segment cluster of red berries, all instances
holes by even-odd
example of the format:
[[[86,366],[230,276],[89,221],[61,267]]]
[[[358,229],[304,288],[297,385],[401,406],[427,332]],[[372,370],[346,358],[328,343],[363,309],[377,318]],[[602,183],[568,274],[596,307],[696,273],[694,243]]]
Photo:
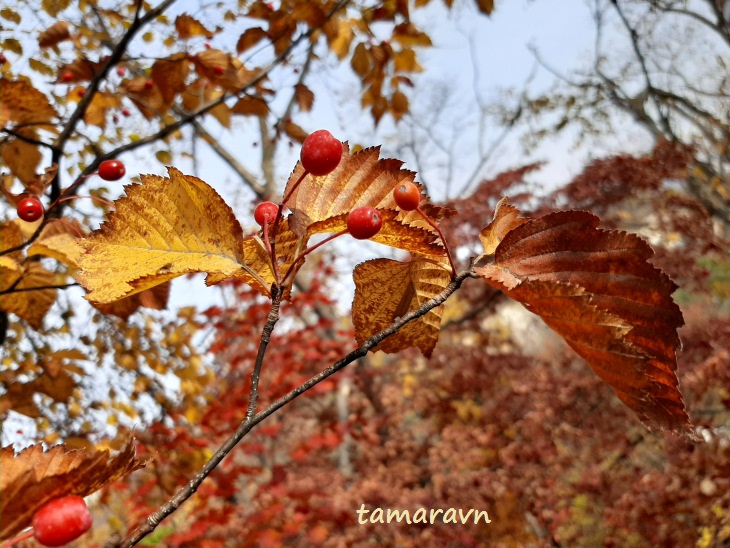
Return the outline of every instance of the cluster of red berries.
[[[343,150],[342,143],[338,140],[327,130],[317,130],[309,135],[303,143],[300,155],[300,160],[306,172],[316,176],[328,175],[339,165]],[[351,236],[357,239],[369,239],[376,235],[382,227],[382,218],[378,210],[372,207],[359,207],[350,212],[347,219],[347,229]],[[421,197],[419,188],[413,182],[404,182],[396,186],[393,194],[397,206],[404,211],[413,211],[419,207]],[[272,202],[263,202],[256,207],[254,214],[256,222],[262,226],[266,223],[273,223],[277,217],[279,206]]]
[[[32,521],[34,538],[43,546],[62,546],[76,539],[86,532],[91,528],[93,520],[83,498],[79,496],[72,495],[52,500],[40,508],[35,514]]]

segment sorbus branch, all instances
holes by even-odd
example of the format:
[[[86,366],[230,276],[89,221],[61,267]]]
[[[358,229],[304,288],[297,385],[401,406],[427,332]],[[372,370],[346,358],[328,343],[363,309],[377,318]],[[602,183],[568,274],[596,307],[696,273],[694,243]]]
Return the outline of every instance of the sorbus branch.
[[[129,536],[119,544],[113,543],[106,545],[127,548],[134,546],[155,530],[158,525],[195,493],[201,484],[229,453],[254,427],[302,394],[358,359],[363,357],[385,339],[399,331],[403,326],[425,314],[443,303],[457,290],[467,278],[476,277],[472,267],[459,273],[443,291],[416,309],[404,315],[385,329],[369,338],[361,345],[341,359],[277,400],[257,414],[251,414],[251,408],[255,411],[256,403],[249,400],[249,408],[245,419],[234,432],[195,476],[168,501],[131,532]],[[273,292],[272,306],[259,349],[254,374],[259,375],[269,337],[278,318],[278,304],[281,298],[281,290]],[[264,342],[264,336],[268,327],[268,334]],[[258,376],[256,382],[258,387]]]

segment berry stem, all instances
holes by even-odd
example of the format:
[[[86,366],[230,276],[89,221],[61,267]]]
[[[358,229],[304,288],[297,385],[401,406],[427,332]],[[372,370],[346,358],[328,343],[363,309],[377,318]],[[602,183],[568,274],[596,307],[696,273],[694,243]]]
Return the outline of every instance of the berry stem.
[[[272,262],[272,267],[277,286],[281,285],[281,279],[278,262],[275,255],[275,247],[273,241],[275,237],[275,230],[271,230],[271,239],[269,233],[269,224],[268,219],[265,219],[263,226],[263,240]],[[274,226],[272,229],[276,226],[278,219],[278,213],[277,215],[277,221],[274,222]]]
[[[0,543],[0,548],[10,548],[16,545],[25,540],[29,539],[33,537],[33,529],[29,528],[28,530],[11,539],[8,540],[1,544]]]
[[[455,265],[448,245],[440,229],[419,206],[416,210],[426,221],[432,227],[436,230],[444,246],[449,262],[452,272],[451,276],[453,280],[456,274]]]
[[[103,204],[113,208],[114,207],[114,203],[108,201],[100,197],[95,196],[91,195],[87,196],[75,195],[70,196],[65,196],[57,200],[58,203],[62,203],[68,201],[84,198],[88,198],[92,200]]]
[[[294,268],[298,262],[304,259],[304,257],[317,249],[322,246],[338,237],[348,233],[347,229],[339,232],[331,235],[320,242],[306,249],[293,260],[292,263],[285,274],[282,284],[286,284],[290,275],[294,272]]]

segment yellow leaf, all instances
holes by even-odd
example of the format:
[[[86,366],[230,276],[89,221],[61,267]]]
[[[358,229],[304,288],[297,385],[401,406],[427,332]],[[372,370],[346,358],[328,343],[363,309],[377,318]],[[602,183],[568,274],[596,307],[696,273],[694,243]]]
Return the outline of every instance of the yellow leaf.
[[[363,344],[368,338],[389,326],[397,319],[414,310],[441,292],[449,283],[451,279],[450,272],[441,265],[431,260],[417,259],[404,263],[388,259],[375,259],[358,265],[353,274],[356,287],[355,296],[352,307],[352,315],[358,344]],[[438,340],[443,310],[443,304],[406,325],[396,333],[387,338],[374,349],[388,353],[396,353],[408,347],[418,347],[426,357],[430,356]]]
[[[89,292],[87,298],[93,302],[107,303],[138,293],[184,274],[194,272],[206,272],[218,281],[234,276],[245,268],[242,230],[233,212],[216,191],[200,179],[184,175],[175,168],[169,167],[169,179],[152,175],[141,175],[142,183],[124,187],[127,195],[116,202],[116,209],[99,229],[80,243],[88,250],[80,259],[81,272],[77,278]]]
[[[85,250],[79,245],[79,236],[83,234],[81,224],[76,220],[64,220],[48,223],[44,228],[37,240],[27,249],[27,256],[41,255],[51,257],[73,269],[78,269],[78,260]]]
[[[163,164],[164,165],[169,165],[172,161],[172,156],[170,152],[165,150],[161,150],[156,153],[155,156],[159,162]]]

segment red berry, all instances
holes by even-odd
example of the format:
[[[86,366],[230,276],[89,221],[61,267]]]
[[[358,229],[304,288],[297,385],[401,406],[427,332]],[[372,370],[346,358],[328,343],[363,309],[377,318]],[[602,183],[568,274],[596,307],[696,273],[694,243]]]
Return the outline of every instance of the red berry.
[[[382,226],[382,219],[379,212],[374,207],[360,207],[350,212],[347,219],[347,228],[352,237],[359,239],[369,239],[378,233]]]
[[[82,497],[72,495],[52,500],[40,508],[35,514],[32,521],[34,538],[43,546],[62,546],[78,538],[91,528],[93,520],[84,500]]]
[[[144,88],[148,90],[150,90],[154,87],[154,83],[153,81],[148,79],[144,83]]]
[[[74,74],[70,71],[64,71],[61,75],[59,81],[62,82],[66,83],[70,82],[74,80]]]
[[[39,199],[34,196],[28,196],[20,200],[17,207],[17,214],[20,219],[27,222],[34,222],[41,218],[44,213],[44,209]]]
[[[123,108],[121,111],[122,115],[126,117],[129,117],[131,114],[130,110],[127,108]]]
[[[78,88],[77,87],[76,93],[79,98],[82,98],[85,94],[86,89],[82,87]]]
[[[317,130],[309,135],[305,140],[302,146],[300,157],[303,166],[306,170],[314,175],[324,175],[333,171],[339,163],[342,155],[343,148],[342,143],[338,140],[327,130]]]
[[[0,65],[5,64],[7,61],[7,59],[4,53],[0,52]]]
[[[118,180],[124,176],[126,172],[123,162],[116,160],[105,160],[100,165],[98,171],[100,177],[105,180],[110,181],[114,181]]]
[[[274,222],[278,213],[279,207],[278,205],[270,201],[266,201],[258,205],[255,209],[254,216],[257,223],[262,226],[267,222],[270,224]]]
[[[224,67],[220,66],[214,66],[213,68],[213,72],[218,75],[222,75],[226,72]]]
[[[126,71],[124,67],[119,66],[116,70],[117,74],[121,77],[124,76]]]
[[[411,211],[416,209],[419,205],[421,197],[418,187],[413,182],[405,182],[396,186],[393,193],[396,204],[401,209],[405,211]]]

